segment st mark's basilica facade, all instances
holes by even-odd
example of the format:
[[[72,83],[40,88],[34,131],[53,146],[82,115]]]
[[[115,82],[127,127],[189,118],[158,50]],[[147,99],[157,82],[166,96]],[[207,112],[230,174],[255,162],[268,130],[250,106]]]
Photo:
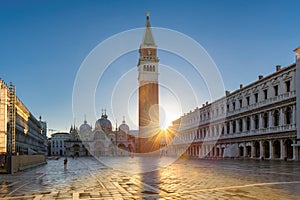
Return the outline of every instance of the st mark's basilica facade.
[[[66,150],[66,156],[87,156],[92,155],[96,157],[107,156],[125,156],[130,154],[136,151],[135,131],[130,131],[129,127],[126,123],[124,117],[121,125],[114,130],[113,130],[111,121],[107,117],[106,113],[102,113],[101,118],[97,120],[93,130],[91,125],[89,125],[85,119],[84,122],[79,128],[79,130],[75,127],[71,127],[69,139],[65,140]]]

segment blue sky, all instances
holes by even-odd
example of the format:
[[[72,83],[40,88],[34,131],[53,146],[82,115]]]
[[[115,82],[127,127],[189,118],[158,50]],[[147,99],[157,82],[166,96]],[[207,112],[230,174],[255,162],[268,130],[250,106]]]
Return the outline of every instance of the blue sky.
[[[205,48],[217,65],[223,78],[226,89],[231,91],[237,89],[240,83],[247,84],[256,80],[258,75],[266,75],[274,72],[276,65],[287,66],[295,61],[293,49],[300,45],[300,29],[298,25],[300,18],[299,10],[300,2],[296,0],[285,1],[281,0],[247,1],[222,0],[213,1],[152,1],[148,0],[128,1],[36,1],[2,1],[0,3],[0,77],[8,83],[13,82],[17,88],[17,95],[37,118],[40,114],[48,123],[49,128],[60,130],[67,130],[73,122],[72,107],[72,91],[76,74],[81,64],[90,51],[101,42],[111,36],[120,32],[135,28],[143,27],[145,23],[145,12],[150,11],[152,26],[172,29],[183,33],[193,38]],[[130,54],[126,64],[137,65],[138,55]],[[167,63],[171,57],[161,53],[160,59]],[[116,71],[109,72],[108,76],[120,73],[119,68],[111,68]],[[101,107],[109,107],[109,105],[96,105],[97,109]],[[84,119],[75,119],[77,124],[81,123]],[[107,114],[111,114],[109,108]]]

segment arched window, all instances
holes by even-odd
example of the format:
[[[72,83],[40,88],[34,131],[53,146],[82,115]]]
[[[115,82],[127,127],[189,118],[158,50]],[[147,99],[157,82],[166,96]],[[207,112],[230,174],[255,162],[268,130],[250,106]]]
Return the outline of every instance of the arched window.
[[[246,120],[246,130],[249,131],[250,129],[251,124],[250,117],[247,117]]]
[[[153,66],[153,70],[155,73],[155,66]]]
[[[233,130],[232,133],[235,133],[236,131],[236,122],[237,121],[233,120],[232,125]]]
[[[243,123],[242,119],[239,119],[239,132],[242,132],[243,130]]]
[[[259,127],[259,117],[260,116],[256,115],[254,116],[255,128],[256,129],[260,128]]]
[[[263,124],[264,128],[268,128],[269,123],[268,122],[269,120],[268,113],[264,113],[263,116]]]
[[[149,65],[147,65],[147,71],[149,71]]]
[[[276,110],[274,112],[274,126],[278,126],[279,124],[279,112],[280,111]]]
[[[152,66],[150,64],[150,71],[152,71]]]
[[[291,124],[292,115],[292,111],[291,107],[287,107],[285,113],[286,124]]]
[[[146,66],[144,64],[143,69],[145,72],[146,70]]]

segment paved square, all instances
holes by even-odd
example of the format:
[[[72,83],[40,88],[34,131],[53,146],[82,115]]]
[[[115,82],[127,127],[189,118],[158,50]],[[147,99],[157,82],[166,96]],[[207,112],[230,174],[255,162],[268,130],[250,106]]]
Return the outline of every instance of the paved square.
[[[181,159],[168,166],[155,171],[139,174],[131,174],[127,172],[115,170],[105,166],[92,157],[83,157],[76,159],[69,158],[68,167],[65,169],[63,163],[63,158],[56,160],[49,160],[47,165],[13,175],[0,175],[0,199],[94,199],[300,199],[300,162],[268,161],[240,160],[189,160]],[[124,157],[119,159],[121,166],[124,159],[132,159],[133,167],[139,167],[140,158],[137,157],[133,158]],[[115,157],[112,162],[116,163]]]

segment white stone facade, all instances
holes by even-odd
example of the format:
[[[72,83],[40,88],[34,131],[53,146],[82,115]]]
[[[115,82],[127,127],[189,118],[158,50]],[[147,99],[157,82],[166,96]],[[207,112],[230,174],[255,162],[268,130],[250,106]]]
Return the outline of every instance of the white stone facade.
[[[66,146],[65,141],[70,139],[70,134],[68,133],[56,133],[51,135],[51,155],[60,156],[65,156],[66,154]]]
[[[265,77],[259,76],[258,80],[244,87],[241,85],[239,89],[231,93],[226,91],[226,96],[211,103],[203,104],[201,108],[197,108],[192,112],[186,114],[179,119],[173,122],[173,128],[177,131],[177,135],[168,148],[174,154],[180,154],[184,152],[188,156],[201,158],[206,157],[234,157],[264,159],[282,159],[298,160],[300,154],[297,146],[296,111],[296,64],[291,65],[283,68],[276,66],[276,72]]]

